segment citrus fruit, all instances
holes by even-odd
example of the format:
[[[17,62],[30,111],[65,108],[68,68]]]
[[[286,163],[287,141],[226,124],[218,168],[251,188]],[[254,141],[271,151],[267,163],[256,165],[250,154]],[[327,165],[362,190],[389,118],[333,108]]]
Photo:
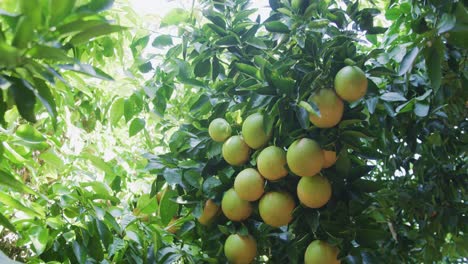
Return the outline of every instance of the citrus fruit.
[[[262,219],[265,223],[269,225],[274,227],[278,227],[286,225],[293,219],[292,212],[295,207],[295,203],[291,195],[285,192],[272,191],[272,192],[267,193],[260,199],[259,206],[259,212]]]
[[[250,149],[241,136],[231,136],[227,141],[225,141],[222,147],[222,154],[225,161],[231,165],[238,166],[243,164],[249,160]]]
[[[313,208],[319,208],[323,206],[328,202],[331,197],[332,192],[330,183],[326,178],[320,175],[317,175],[313,177],[305,177],[301,178],[297,186],[297,193],[298,197],[302,204],[308,207]]]
[[[366,94],[368,82],[364,72],[360,68],[356,66],[345,66],[336,74],[334,82],[335,88],[336,93],[344,100],[349,102],[353,102],[358,100]]]
[[[244,236],[236,234],[231,234],[226,240],[224,246],[224,253],[229,262],[235,264],[246,264],[251,263],[254,259],[257,253],[257,247],[255,239],[249,235]]]
[[[324,158],[323,168],[328,168],[334,165],[337,159],[335,151],[327,150],[323,150],[323,154]]]
[[[269,146],[261,151],[257,159],[257,167],[261,175],[267,179],[273,181],[282,178],[288,174],[286,167],[286,153],[283,149],[276,146]]]
[[[202,213],[198,220],[202,225],[207,225],[211,223],[211,222],[217,214],[220,208],[219,207],[213,200],[209,199],[205,202],[205,205]]]
[[[337,264],[341,263],[337,258],[339,252],[337,248],[323,241],[319,240],[314,240],[316,241],[311,242],[307,248],[305,252],[304,263],[307,264]]]
[[[211,122],[208,129],[209,134],[212,139],[217,142],[223,142],[228,138],[231,136],[232,131],[231,127],[227,121],[225,119],[221,118],[217,118],[212,121]]]
[[[243,170],[236,176],[234,184],[234,189],[238,196],[242,199],[248,201],[255,201],[259,199],[263,195],[264,189],[264,178],[260,175],[258,171],[252,168],[248,168]]]
[[[338,97],[332,89],[321,89],[320,91],[312,95],[310,99],[318,108],[320,112],[320,116],[314,113],[309,113],[309,120],[316,126],[320,128],[329,128],[333,127],[339,123],[343,115],[344,107],[343,101]]]
[[[223,212],[225,216],[229,219],[233,221],[241,221],[247,219],[250,215],[252,211],[252,207],[249,202],[240,198],[233,188],[226,191],[222,199],[221,206]]]
[[[308,177],[316,175],[322,168],[324,160],[323,154],[318,144],[314,140],[307,138],[303,138],[297,140],[292,143],[287,151],[286,157],[287,159],[287,163],[291,171],[295,174],[302,177]]]
[[[271,136],[271,131],[268,133],[265,132],[264,119],[263,115],[259,113],[255,113],[247,117],[243,123],[242,128],[242,134],[247,145],[253,149],[257,149],[263,146],[267,143]]]

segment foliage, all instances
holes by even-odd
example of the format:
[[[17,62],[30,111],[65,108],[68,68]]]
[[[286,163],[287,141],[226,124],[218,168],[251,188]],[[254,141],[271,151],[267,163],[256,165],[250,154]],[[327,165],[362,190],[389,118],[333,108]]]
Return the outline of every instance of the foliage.
[[[151,157],[148,168],[175,188],[179,196],[176,200],[186,208],[182,213],[198,216],[205,200],[214,199],[219,203],[224,191],[232,187],[235,175],[243,168],[230,166],[221,158],[221,144],[210,140],[207,129],[210,121],[220,117],[228,120],[236,134],[240,132],[240,124],[250,113],[261,112],[265,114],[267,130],[273,128],[273,145],[287,148],[295,138],[306,136],[316,139],[323,148],[335,150],[340,154],[335,167],[321,171],[332,181],[333,198],[324,208],[316,210],[297,206],[294,221],[286,228],[274,229],[262,223],[258,213],[243,223],[230,222],[222,216],[214,226],[204,227],[190,221],[186,222],[197,234],[184,233],[177,237],[185,242],[197,245],[210,257],[202,260],[207,261],[222,257],[223,240],[231,233],[251,233],[257,239],[259,246],[259,262],[286,263],[301,263],[307,245],[314,239],[325,240],[340,247],[340,257],[351,263],[378,263],[381,258],[395,263],[406,262],[415,263],[457,259],[465,255],[466,209],[464,202],[466,179],[466,97],[466,42],[451,40],[451,34],[465,30],[466,10],[462,3],[435,1],[392,1],[382,6],[360,6],[358,2],[320,1],[303,1],[299,8],[292,8],[287,1],[269,1],[273,11],[265,21],[249,19],[255,10],[248,9],[248,1],[227,1],[222,5],[206,1],[203,7],[204,21],[190,20],[178,29],[182,42],[171,46],[162,65],[156,68],[150,95],[155,111],[171,120],[160,126],[163,132],[178,129],[167,138],[168,153]],[[330,129],[319,129],[310,125],[307,111],[317,111],[316,106],[307,99],[316,89],[333,87],[334,74],[348,63],[364,68],[370,83],[366,97],[361,101],[346,105],[344,117],[339,125]],[[288,176],[283,180],[267,183],[267,190],[283,189],[294,192],[298,177]],[[255,167],[256,151],[247,167]],[[376,18],[385,9],[385,18]]]
[[[142,30],[143,20],[123,2],[92,0],[34,0],[34,9],[29,1],[6,0],[0,3],[0,169],[0,249],[12,257],[34,263],[224,263],[223,243],[231,233],[250,234],[258,241],[258,263],[302,263],[305,250],[311,241],[320,239],[338,247],[343,263],[417,263],[450,262],[467,256],[466,233],[467,109],[466,38],[467,14],[464,2],[431,0],[354,1],[270,0],[271,13],[263,21],[249,5],[248,0],[194,1],[191,10],[176,8],[158,21],[157,33]],[[221,156],[221,144],[209,138],[208,127],[214,118],[226,118],[235,134],[240,134],[242,122],[249,114],[263,112],[267,129],[273,129],[271,144],[284,148],[300,137],[314,138],[324,149],[338,152],[337,164],[321,171],[332,183],[333,197],[325,207],[313,210],[300,205],[294,210],[294,221],[286,227],[273,228],[263,223],[257,211],[245,222],[231,222],[222,214],[208,227],[197,222],[207,198],[219,204],[224,192],[232,188],[235,175],[246,167],[254,167],[260,150],[254,151],[245,167],[230,167]],[[320,112],[309,96],[321,88],[332,88],[335,74],[346,65],[358,65],[366,74],[369,83],[367,95],[357,103],[346,103],[342,122],[333,128],[321,129],[310,124],[308,112]],[[299,177],[289,175],[279,181],[267,183],[266,190],[289,190],[298,204],[295,190]]]

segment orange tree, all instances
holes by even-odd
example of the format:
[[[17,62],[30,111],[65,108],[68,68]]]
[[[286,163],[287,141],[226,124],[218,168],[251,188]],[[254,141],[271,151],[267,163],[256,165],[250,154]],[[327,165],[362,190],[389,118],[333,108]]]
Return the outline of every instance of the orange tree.
[[[399,0],[374,4],[370,1],[270,1],[271,12],[266,20],[249,18],[255,13],[246,0],[202,1],[203,18],[196,20],[192,13],[174,12],[170,21],[178,24],[179,36],[161,35],[154,40],[153,46],[169,46],[163,61],[145,88],[156,114],[167,118],[156,127],[167,134],[166,153],[150,155],[147,169],[156,175],[151,194],[156,195],[166,181],[178,208],[161,217],[167,222],[174,216],[183,217],[182,226],[175,235],[176,244],[163,246],[156,256],[157,261],[168,262],[180,257],[189,245],[199,249],[191,258],[213,263],[220,259],[247,262],[252,261],[251,250],[256,247],[255,262],[294,263],[321,261],[334,262],[336,257],[348,263],[413,263],[454,260],[466,255],[466,203],[466,110],[467,86],[466,65],[466,8],[462,2]],[[287,175],[265,181],[263,198],[249,202],[237,196],[235,181],[241,171],[250,168],[257,169],[257,157],[269,145],[279,148],[271,166],[283,162],[281,151],[286,151]],[[210,121],[224,118],[231,128],[226,130],[243,150],[233,151],[225,161],[223,140],[209,138]],[[259,123],[243,128],[253,114],[261,115]],[[206,214],[215,217],[207,226]],[[203,212],[204,204],[210,204],[210,212]],[[203,225],[195,220],[203,214]],[[229,236],[228,248],[222,248]],[[237,249],[243,253],[239,255],[232,253]],[[334,165],[334,151],[338,157]],[[238,153],[234,162],[232,153]]]
[[[234,233],[250,241],[248,234],[256,240],[256,262],[281,263],[302,263],[308,246],[323,245],[313,240],[325,241],[323,255],[338,253],[338,258],[348,263],[411,263],[455,260],[467,254],[466,228],[467,138],[466,11],[465,4],[455,1],[392,1],[374,4],[370,1],[286,1],[270,0],[271,14],[265,21],[250,18],[254,12],[246,0],[202,1],[203,19],[196,20],[188,14],[179,26],[180,41],[170,47],[147,88],[156,113],[178,121],[162,121],[158,129],[167,134],[167,153],[149,156],[148,170],[156,174],[152,196],[161,188],[161,182],[166,181],[174,193],[172,201],[182,206],[172,214],[184,217],[183,226],[174,239],[201,249],[195,256],[204,261],[213,262],[229,253],[228,259],[233,261],[233,246],[223,250],[225,240]],[[245,168],[257,168],[257,158],[264,148],[273,145],[289,153],[292,142],[302,138],[312,139],[328,155],[315,159],[312,148],[303,152],[305,163],[318,163],[321,176],[303,177],[287,163],[288,175],[279,179],[265,181],[264,193],[289,194],[294,204],[291,220],[287,219],[289,198],[263,199],[249,203],[235,196],[235,178]],[[264,117],[253,137],[260,141],[271,132],[267,144],[250,150],[248,160],[234,163],[223,160],[223,143],[211,139],[207,129],[213,119],[224,118],[232,129],[232,135],[246,137],[243,124],[250,115],[258,113]],[[223,206],[225,191],[229,205],[207,227],[197,221],[207,200]],[[167,250],[158,253],[158,261],[175,260],[179,251]],[[272,223],[264,214],[276,207],[281,209]],[[172,36],[158,36],[156,43],[172,43]],[[305,261],[314,260],[316,249],[311,248]],[[243,217],[232,217],[232,209]],[[322,165],[323,157],[327,157],[326,166]],[[333,166],[334,155],[336,151],[337,159]],[[331,185],[331,199],[327,197]]]

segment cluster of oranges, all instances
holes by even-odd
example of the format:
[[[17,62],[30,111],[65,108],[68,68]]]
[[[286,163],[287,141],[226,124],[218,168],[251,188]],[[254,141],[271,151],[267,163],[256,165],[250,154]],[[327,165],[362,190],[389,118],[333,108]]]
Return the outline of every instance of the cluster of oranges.
[[[253,208],[252,202],[259,200],[258,207],[260,216],[265,223],[273,227],[279,227],[289,224],[293,218],[292,212],[296,206],[295,200],[291,194],[285,191],[270,191],[266,193],[264,189],[266,180],[273,182],[283,178],[290,172],[301,177],[297,185],[296,193],[299,200],[304,206],[311,208],[319,208],[325,205],[331,197],[332,191],[330,182],[320,174],[321,169],[332,167],[336,160],[336,152],[329,150],[322,150],[317,142],[309,138],[301,138],[296,140],[288,147],[287,151],[277,146],[266,146],[273,134],[264,127],[264,116],[258,112],[247,117],[242,124],[242,135],[231,136],[232,132],[230,124],[225,120],[221,118],[214,119],[210,124],[208,129],[210,137],[217,142],[224,142],[222,148],[222,156],[227,163],[233,166],[241,166],[249,162],[251,151],[261,149],[256,160],[256,168],[246,168],[238,173],[235,179],[233,187],[224,193],[221,204],[221,209],[224,215],[232,221],[244,221],[251,215]],[[335,90],[329,89],[322,89],[311,96],[310,100],[318,107],[320,114],[310,113],[309,118],[312,124],[320,128],[328,128],[333,127],[339,123],[342,117],[344,109],[343,100],[350,102],[355,101],[363,97],[367,89],[367,80],[363,71],[354,66],[346,66],[338,72],[335,78]],[[256,255],[256,240],[250,235],[244,236],[237,234],[232,234],[226,239],[224,252],[228,260],[233,263],[251,263]],[[305,253],[305,263],[340,263],[337,259],[338,249],[322,241],[316,240],[309,245]],[[212,200],[208,200],[199,221],[203,224],[208,224],[220,208]]]

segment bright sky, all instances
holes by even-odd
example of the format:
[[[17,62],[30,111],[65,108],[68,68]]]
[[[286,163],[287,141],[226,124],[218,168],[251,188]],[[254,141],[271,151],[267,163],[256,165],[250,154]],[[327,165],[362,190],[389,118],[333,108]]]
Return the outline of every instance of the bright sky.
[[[162,17],[170,10],[177,7],[187,8],[187,9],[191,8],[192,0],[129,0],[134,10],[143,15],[154,14]],[[251,0],[252,6],[253,7],[258,9],[261,16],[262,20],[266,19],[269,12],[268,0]]]

